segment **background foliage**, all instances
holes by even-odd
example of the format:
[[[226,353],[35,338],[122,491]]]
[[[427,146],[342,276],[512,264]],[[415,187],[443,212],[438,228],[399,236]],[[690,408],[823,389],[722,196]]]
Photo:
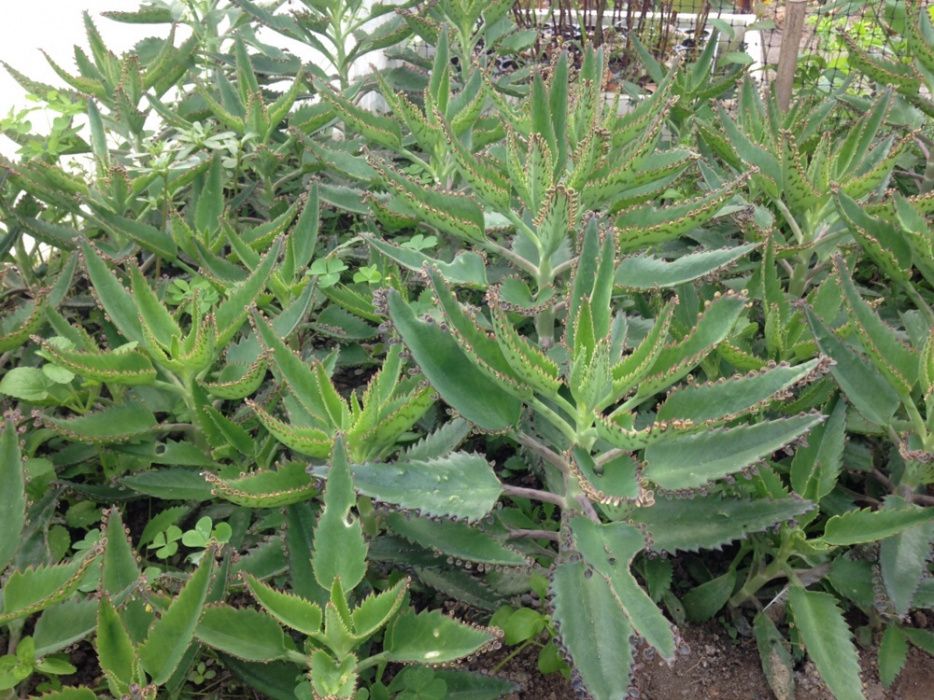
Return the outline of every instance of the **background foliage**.
[[[496,648],[538,646],[541,673],[563,673],[592,698],[625,697],[637,639],[667,659],[679,652],[678,626],[717,618],[758,643],[766,676],[777,698],[793,697],[791,668],[809,656],[836,698],[862,698],[856,646],[878,639],[880,678],[892,684],[913,645],[931,652],[931,632],[911,624],[910,612],[932,607],[930,554],[934,447],[934,194],[930,95],[934,84],[934,27],[914,0],[900,25],[904,56],[880,57],[852,43],[848,63],[878,85],[873,93],[800,91],[788,113],[713,40],[669,66],[633,42],[650,84],[627,95],[605,92],[608,52],[586,41],[544,63],[528,58],[534,34],[513,24],[511,3],[452,0],[392,7],[331,0],[298,3],[194,0],[107,14],[107,20],[152,25],[153,37],[117,56],[89,15],[73,71],[54,65],[64,87],[41,85],[7,65],[14,78],[59,114],[47,135],[15,116],[2,124],[21,154],[0,164],[2,278],[0,491],[3,644],[0,693],[68,698],[259,693],[272,698],[496,698],[512,690],[479,655]],[[350,66],[381,50],[392,60],[381,70],[356,79]],[[305,64],[284,47],[300,41],[328,59]],[[380,112],[360,106],[374,90],[386,105]]]

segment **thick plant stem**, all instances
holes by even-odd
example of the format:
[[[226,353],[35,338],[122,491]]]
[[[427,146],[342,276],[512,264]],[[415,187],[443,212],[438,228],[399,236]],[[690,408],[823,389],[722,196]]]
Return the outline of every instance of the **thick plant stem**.
[[[550,449],[535,438],[523,432],[517,432],[514,437],[521,445],[537,456],[556,467],[563,473],[568,472],[568,465],[565,459],[559,454]]]
[[[566,508],[566,499],[560,495],[541,490],[507,484],[503,484],[503,494],[509,496],[513,497],[552,503],[562,508]]]

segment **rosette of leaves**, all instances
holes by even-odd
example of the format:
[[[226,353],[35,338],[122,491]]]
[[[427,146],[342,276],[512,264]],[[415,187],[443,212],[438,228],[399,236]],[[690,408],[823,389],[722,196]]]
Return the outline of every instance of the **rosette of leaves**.
[[[259,337],[270,353],[274,366],[290,390],[283,402],[290,418],[288,422],[278,419],[265,408],[254,402],[247,402],[262,424],[275,438],[297,453],[314,458],[325,458],[330,455],[335,437],[339,432],[345,435],[346,449],[354,462],[383,458],[395,449],[398,438],[411,429],[436,401],[434,390],[418,377],[401,378],[403,364],[400,345],[390,346],[383,364],[362,393],[353,393],[348,401],[339,394],[322,362],[307,364],[280,340],[265,320],[257,316],[253,320]]]
[[[734,118],[720,105],[716,106],[716,119],[699,119],[697,123],[699,143],[737,172],[753,172],[750,184],[754,212],[748,227],[750,234],[760,236],[774,227],[782,233],[784,241],[795,246],[799,261],[795,275],[806,274],[808,257],[816,252],[818,243],[827,246],[827,228],[836,231],[832,221],[837,218],[834,197],[836,191],[855,201],[861,201],[887,182],[898,160],[911,151],[915,135],[889,131],[887,124],[894,102],[891,91],[883,91],[854,121],[838,113],[840,103],[833,98],[819,98],[805,94],[798,97],[786,113],[776,108],[773,94],[763,99],[752,81],[746,78],[739,93],[738,113]],[[756,206],[761,198],[775,209],[775,215],[764,205]]]
[[[664,301],[660,293],[654,298],[655,319],[639,319],[614,312],[613,294],[617,244],[613,231],[601,231],[592,218],[583,232],[571,289],[563,301],[564,341],[551,349],[535,344],[523,333],[528,319],[504,305],[495,286],[487,293],[488,313],[463,306],[437,270],[426,268],[427,282],[439,302],[430,319],[419,318],[399,292],[390,292],[388,306],[395,327],[426,377],[454,410],[482,430],[504,432],[541,463],[543,490],[502,485],[506,497],[537,500],[560,507],[560,532],[544,539],[555,543],[551,601],[563,644],[589,692],[595,697],[617,697],[627,689],[632,635],[638,634],[668,659],[675,653],[676,638],[669,622],[632,574],[631,564],[643,551],[679,551],[714,547],[808,511],[813,505],[780,489],[761,499],[749,470],[820,425],[823,416],[805,413],[778,417],[775,403],[822,374],[826,364],[821,360],[774,366],[749,374],[736,373],[713,352],[734,333],[748,302],[740,295],[729,293],[697,297]],[[417,527],[400,522],[400,533],[451,557],[467,559],[469,528],[427,521]],[[423,496],[415,486],[404,504],[393,490],[372,487],[362,492],[376,500],[411,507],[433,492],[427,486]],[[709,383],[682,382],[701,367]],[[541,531],[514,531],[512,537],[541,538]],[[416,469],[403,463],[394,465],[400,475]],[[479,547],[486,525],[472,535]],[[671,390],[660,404],[658,394]]]
[[[461,185],[429,188],[385,163],[375,163],[393,196],[388,205],[414,220],[497,257],[522,276],[501,287],[502,300],[515,308],[544,309],[535,319],[540,339],[555,339],[551,305],[561,293],[566,273],[576,264],[575,242],[569,232],[580,229],[586,211],[610,211],[618,227],[617,246],[627,253],[668,243],[731,211],[723,208],[744,185],[746,175],[669,206],[657,207],[647,204],[667,190],[697,160],[697,155],[670,142],[663,150],[665,124],[674,98],[672,92],[677,73],[669,74],[654,93],[621,114],[616,105],[608,105],[602,89],[606,68],[603,50],[587,50],[579,73],[571,79],[567,55],[560,55],[548,82],[536,73],[528,95],[516,105],[489,92],[496,121],[507,126],[507,135],[478,152],[469,130],[460,131],[442,109],[435,109],[434,119],[453,157]],[[416,270],[426,263],[436,267],[452,284],[466,283],[452,263],[423,256],[395,254],[391,244],[373,241],[373,246],[403,266]],[[703,261],[695,258],[695,273],[702,276]],[[640,272],[652,261],[639,261]]]
[[[459,622],[437,611],[415,611],[408,603],[408,579],[401,579],[381,590],[367,590],[367,546],[362,523],[350,513],[355,506],[354,479],[342,438],[337,440],[326,476],[323,507],[312,534],[310,564],[318,599],[284,591],[253,575],[245,574],[243,584],[259,605],[259,610],[221,605],[208,606],[198,621],[195,635],[202,642],[251,670],[252,684],[259,689],[274,688],[281,677],[295,676],[303,669],[308,681],[296,689],[297,697],[355,698],[360,678],[376,673],[373,683],[378,687],[387,663],[441,665],[482,652],[498,643],[497,631]],[[461,671],[458,679],[468,687],[489,685],[486,680]],[[380,651],[373,649],[374,640],[381,640]],[[303,640],[296,645],[293,635]]]

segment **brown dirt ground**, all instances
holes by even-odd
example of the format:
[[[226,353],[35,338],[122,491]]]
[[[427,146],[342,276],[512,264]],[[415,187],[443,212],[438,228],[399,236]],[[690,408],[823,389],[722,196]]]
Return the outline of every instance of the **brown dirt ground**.
[[[722,628],[715,624],[705,626],[682,628],[681,633],[690,650],[686,655],[677,657],[670,667],[641,645],[635,655],[634,693],[629,698],[641,700],[772,700],[773,696],[762,673],[754,639],[740,639],[735,643]],[[862,675],[867,700],[930,700],[934,695],[934,658],[913,647],[905,667],[892,688],[885,690],[879,681],[876,672],[876,651],[861,649]],[[506,700],[572,700],[578,696],[570,683],[558,674],[543,677],[536,668],[537,650],[532,647],[511,660],[499,674],[519,685],[519,690]],[[796,700],[835,700],[820,680],[812,663],[808,662],[796,672]],[[493,667],[510,649],[486,657],[484,666]]]

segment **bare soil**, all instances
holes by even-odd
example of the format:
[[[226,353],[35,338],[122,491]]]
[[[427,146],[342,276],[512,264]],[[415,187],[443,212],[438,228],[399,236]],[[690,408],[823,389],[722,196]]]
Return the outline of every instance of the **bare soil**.
[[[750,638],[731,639],[722,626],[711,624],[706,626],[681,628],[682,637],[691,651],[678,657],[670,666],[643,645],[636,650],[634,682],[628,700],[772,700],[773,696],[762,672],[754,640]],[[861,651],[862,677],[867,700],[930,700],[934,695],[934,658],[915,648],[911,650],[905,667],[891,689],[883,689],[876,672],[876,648]],[[580,697],[570,681],[557,674],[542,676],[536,668],[537,650],[532,647],[513,659],[498,674],[516,683],[520,689],[506,700],[570,700]],[[796,673],[796,700],[834,700],[811,663],[807,661]],[[491,668],[510,650],[504,648],[499,654],[491,654],[484,660]]]

